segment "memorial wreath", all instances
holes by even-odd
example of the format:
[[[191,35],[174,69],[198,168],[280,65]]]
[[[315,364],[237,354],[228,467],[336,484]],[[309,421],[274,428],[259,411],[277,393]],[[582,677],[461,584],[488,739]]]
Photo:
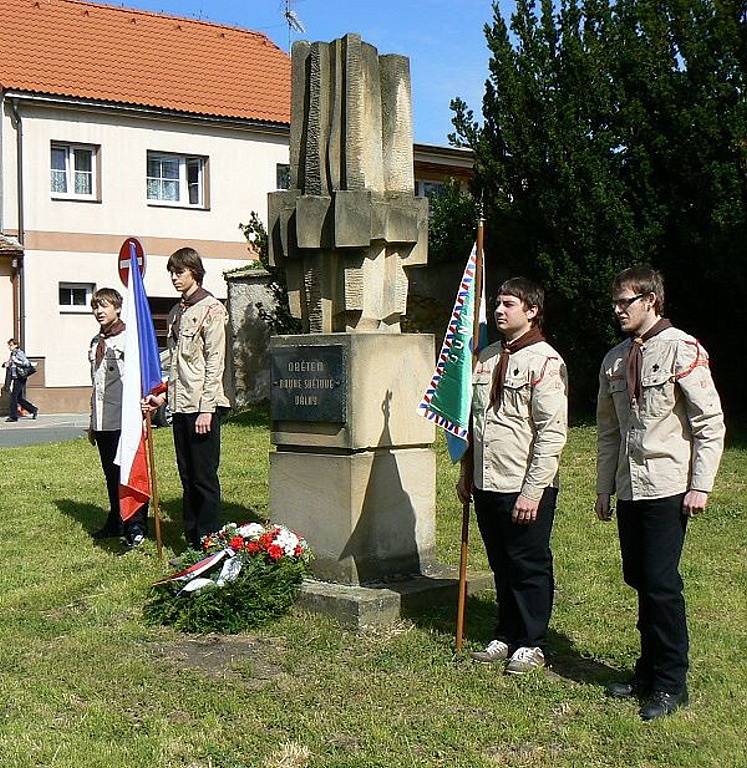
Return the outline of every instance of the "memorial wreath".
[[[252,523],[241,525],[229,522],[217,532],[203,538],[201,551],[187,551],[180,560],[181,570],[153,584],[144,617],[151,623],[167,624],[185,632],[200,633],[216,632],[230,634],[260,625],[287,612],[297,597],[303,578],[307,575],[312,555],[305,540],[281,525]]]

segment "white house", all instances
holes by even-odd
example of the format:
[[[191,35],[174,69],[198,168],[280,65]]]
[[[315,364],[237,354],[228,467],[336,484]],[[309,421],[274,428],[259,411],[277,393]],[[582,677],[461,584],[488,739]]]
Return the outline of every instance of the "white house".
[[[176,298],[165,268],[169,253],[186,244],[196,248],[206,259],[206,287],[223,299],[226,288],[222,272],[250,258],[238,223],[247,221],[252,209],[265,216],[267,192],[276,188],[288,159],[289,57],[264,35],[236,28],[74,0],[0,0],[0,242],[0,331],[3,340],[16,335],[29,355],[40,360],[40,372],[29,381],[31,397],[46,411],[84,410],[90,390],[85,350],[96,328],[89,309],[90,293],[100,286],[120,286],[116,255],[125,237],[138,236],[147,252],[146,288],[157,316],[163,315]]]

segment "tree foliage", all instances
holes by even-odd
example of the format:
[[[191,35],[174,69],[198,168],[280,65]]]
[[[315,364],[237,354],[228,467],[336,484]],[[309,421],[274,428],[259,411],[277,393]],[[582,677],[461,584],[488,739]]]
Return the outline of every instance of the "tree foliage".
[[[249,224],[238,224],[263,268],[269,273],[269,285],[275,300],[274,306],[269,308],[262,308],[260,313],[273,334],[287,334],[300,332],[301,326],[299,321],[291,315],[289,304],[286,278],[284,269],[270,265],[269,257],[268,236],[264,225],[256,212],[251,210]]]
[[[431,264],[457,260],[465,262],[474,242],[477,220],[477,207],[475,199],[469,191],[463,189],[460,183],[454,179],[447,179],[443,186],[430,196],[428,251],[428,260]]]
[[[747,45],[747,4],[741,0],[518,0],[509,25],[495,3],[492,23],[484,29],[491,54],[480,127],[464,101],[454,99],[454,143],[473,147],[476,158],[475,187],[483,192],[488,221],[487,260],[489,286],[509,274],[522,273],[541,281],[548,289],[549,331],[568,362],[577,406],[590,407],[595,393],[597,368],[604,351],[618,338],[609,307],[609,281],[620,268],[646,262],[664,271],[670,317],[703,340],[714,358],[718,381],[733,400],[747,371],[744,359],[747,217],[747,108],[744,94]]]

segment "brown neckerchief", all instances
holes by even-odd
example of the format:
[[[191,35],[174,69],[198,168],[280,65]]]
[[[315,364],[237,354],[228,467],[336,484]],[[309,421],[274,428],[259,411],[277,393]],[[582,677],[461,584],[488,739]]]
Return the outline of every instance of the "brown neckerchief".
[[[182,298],[179,304],[179,308],[176,314],[174,322],[172,326],[172,335],[175,342],[178,341],[179,334],[182,315],[187,308],[193,306],[205,298],[212,296],[212,294],[201,286],[198,286],[194,292],[188,296]]]
[[[490,395],[490,407],[500,408],[505,377],[508,367],[510,355],[515,353],[531,345],[545,341],[545,338],[540,328],[533,326],[529,331],[513,341],[503,343],[499,361],[494,371]]]
[[[95,367],[98,368],[104,358],[106,349],[106,339],[117,335],[125,331],[126,325],[122,320],[118,318],[105,327],[101,327],[97,343],[95,354]]]
[[[642,345],[652,338],[668,328],[672,327],[672,323],[667,318],[660,318],[650,329],[640,336],[633,338],[625,360],[625,372],[627,391],[630,402],[636,401],[640,403],[641,393],[641,376],[643,355],[642,354]]]

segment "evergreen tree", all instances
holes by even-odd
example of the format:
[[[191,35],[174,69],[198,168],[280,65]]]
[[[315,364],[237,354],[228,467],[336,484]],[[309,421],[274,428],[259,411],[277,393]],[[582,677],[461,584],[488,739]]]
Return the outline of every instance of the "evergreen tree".
[[[747,141],[745,125],[745,3],[732,0],[560,0],[519,0],[509,27],[495,4],[494,19],[485,31],[491,55],[483,105],[484,124],[479,127],[464,101],[454,100],[454,142],[474,148],[476,160],[475,188],[483,193],[488,217],[488,286],[493,287],[508,274],[523,273],[547,285],[550,331],[568,361],[575,406],[589,409],[595,396],[598,365],[605,350],[619,337],[609,308],[609,281],[618,270],[635,263],[649,263],[665,272],[673,320],[703,338],[717,361],[739,354],[744,317]],[[739,370],[719,370],[722,385],[735,392],[747,368],[741,361]],[[696,305],[707,298],[730,306],[705,318]],[[740,301],[723,302],[736,288],[742,292]]]

